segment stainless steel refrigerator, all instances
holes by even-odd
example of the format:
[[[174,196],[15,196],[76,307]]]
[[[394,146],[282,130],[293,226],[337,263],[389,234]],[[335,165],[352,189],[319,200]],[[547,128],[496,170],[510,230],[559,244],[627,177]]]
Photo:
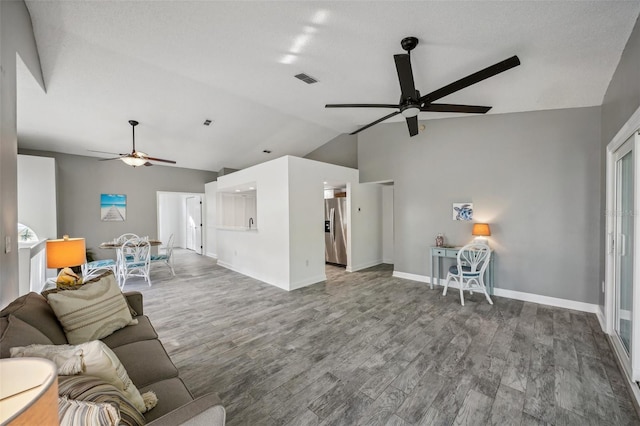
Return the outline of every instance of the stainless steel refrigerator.
[[[347,251],[346,247],[347,237],[347,225],[346,199],[341,197],[339,198],[325,199],[325,259],[327,263],[343,265],[347,265]]]

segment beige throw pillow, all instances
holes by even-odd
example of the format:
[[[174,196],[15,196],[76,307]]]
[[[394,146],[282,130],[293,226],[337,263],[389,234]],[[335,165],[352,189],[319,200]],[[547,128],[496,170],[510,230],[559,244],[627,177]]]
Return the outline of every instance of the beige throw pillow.
[[[41,357],[46,358],[56,363],[59,375],[71,375],[79,373],[100,378],[122,391],[128,400],[142,413],[154,407],[157,403],[157,398],[153,392],[147,392],[142,396],[130,379],[126,371],[113,351],[100,341],[94,341],[77,345],[32,345],[24,347],[15,347],[10,349],[11,357]]]
[[[103,338],[111,334],[115,331],[128,325],[138,323],[132,317],[125,299],[113,275],[109,274],[105,276],[99,281],[72,291],[65,291],[48,294],[48,301],[56,316],[62,325],[68,341],[72,344],[78,344]]]

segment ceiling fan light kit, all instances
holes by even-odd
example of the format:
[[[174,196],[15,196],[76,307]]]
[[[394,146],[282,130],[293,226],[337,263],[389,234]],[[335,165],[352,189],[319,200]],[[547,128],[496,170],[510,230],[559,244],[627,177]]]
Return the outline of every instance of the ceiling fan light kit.
[[[479,71],[423,96],[415,87],[410,58],[410,53],[418,44],[419,40],[415,37],[406,37],[401,42],[401,46],[407,53],[394,55],[394,59],[401,91],[400,103],[396,104],[327,104],[324,108],[392,108],[397,110],[350,133],[353,135],[399,114],[405,117],[411,138],[419,133],[417,119],[419,112],[439,112],[485,114],[490,110],[491,106],[462,105],[454,104],[437,104],[433,102],[446,96],[520,65],[519,57],[514,56]]]

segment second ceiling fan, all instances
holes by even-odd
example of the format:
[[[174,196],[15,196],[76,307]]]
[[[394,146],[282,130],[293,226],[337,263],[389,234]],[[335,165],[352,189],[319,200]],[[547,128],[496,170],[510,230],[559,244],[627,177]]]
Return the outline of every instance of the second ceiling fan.
[[[439,99],[486,79],[520,65],[520,60],[516,55],[456,81],[439,89],[422,96],[415,86],[410,59],[410,53],[418,44],[418,39],[414,37],[406,37],[401,42],[402,47],[408,53],[394,55],[395,63],[401,90],[401,96],[398,104],[327,104],[324,108],[393,108],[395,111],[358,129],[350,134],[355,134],[399,114],[405,117],[411,137],[418,134],[418,121],[417,116],[419,112],[440,112],[484,114],[490,110],[491,106],[483,106],[437,103],[432,103]]]

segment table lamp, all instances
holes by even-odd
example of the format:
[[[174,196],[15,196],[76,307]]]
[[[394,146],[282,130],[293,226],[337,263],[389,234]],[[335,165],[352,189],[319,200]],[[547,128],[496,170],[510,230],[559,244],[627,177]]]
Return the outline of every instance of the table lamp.
[[[47,258],[47,268],[63,268],[56,280],[57,283],[72,284],[77,284],[80,278],[69,268],[84,264],[86,260],[85,238],[70,238],[67,234],[61,239],[51,240],[47,240],[46,244]]]
[[[491,235],[490,227],[489,224],[483,223],[473,223],[472,235],[476,237],[474,240],[475,243],[479,243],[488,244],[488,238],[485,238]]]
[[[39,425],[46,426],[59,425],[58,410],[58,392],[56,366],[53,362],[40,358],[14,358],[0,360],[0,377],[2,377],[2,385],[0,389],[0,423],[4,425],[17,426]]]

